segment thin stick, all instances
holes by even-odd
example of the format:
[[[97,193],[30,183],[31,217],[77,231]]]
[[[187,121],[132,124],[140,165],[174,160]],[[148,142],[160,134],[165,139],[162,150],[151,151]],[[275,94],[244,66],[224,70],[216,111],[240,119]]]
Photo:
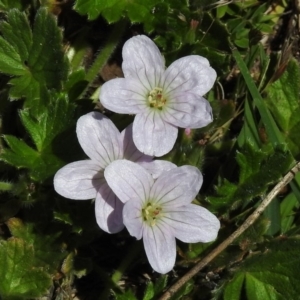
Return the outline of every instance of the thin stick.
[[[170,298],[176,292],[189,280],[217,256],[226,248],[238,237],[255,222],[265,209],[284,186],[285,186],[295,177],[296,173],[300,171],[300,162],[298,162],[282,179],[271,191],[261,203],[257,208],[245,221],[241,226],[224,241],[219,245],[205,257],[200,261],[188,272],[182,277],[163,294],[158,300],[166,300]]]

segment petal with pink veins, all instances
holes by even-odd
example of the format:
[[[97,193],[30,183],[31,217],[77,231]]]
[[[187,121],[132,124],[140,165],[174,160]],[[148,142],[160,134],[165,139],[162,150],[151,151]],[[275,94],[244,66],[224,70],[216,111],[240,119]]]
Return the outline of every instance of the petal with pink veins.
[[[104,172],[104,176],[108,184],[121,201],[124,203],[132,199],[138,199],[142,202],[146,201],[149,197],[150,189],[154,181],[150,173],[147,172],[144,168],[133,162],[126,160],[118,160],[113,162],[106,168]]]
[[[124,228],[122,213],[123,208],[124,204],[120,201],[110,188],[106,182],[100,188],[97,193],[95,204],[95,211],[97,223],[102,230],[109,233],[116,233],[120,231]]]
[[[209,62],[206,58],[196,55],[190,55],[179,59],[174,62],[169,66],[164,75],[164,79],[163,88],[167,95],[173,93],[192,92],[201,96],[207,93],[213,86],[217,76],[215,70],[209,66]]]
[[[86,200],[91,199],[96,197],[97,191],[100,187],[105,181],[103,173],[103,169],[96,163],[92,161],[88,160],[82,160],[84,161],[79,161],[68,164],[62,168],[55,174],[54,181],[54,187],[57,193],[67,198],[75,200]]]
[[[152,110],[148,110],[147,112],[142,114],[138,114],[135,118],[133,125],[133,139],[136,146],[140,151],[148,155],[155,156],[161,156],[171,151],[176,141],[178,133],[178,128],[164,121],[161,117],[160,113]]]
[[[122,157],[123,153],[123,147],[120,133],[112,121],[100,113],[96,112],[92,112],[80,117],[77,123],[77,127],[76,131],[79,142],[85,153],[94,161],[98,163],[101,167],[103,169],[111,162]]]

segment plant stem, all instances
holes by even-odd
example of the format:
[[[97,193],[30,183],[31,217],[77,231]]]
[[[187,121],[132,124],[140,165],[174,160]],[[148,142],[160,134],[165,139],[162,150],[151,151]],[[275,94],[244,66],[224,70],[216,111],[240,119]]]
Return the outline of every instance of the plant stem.
[[[141,249],[141,243],[134,242],[129,249],[126,256],[125,257],[121,262],[119,266],[115,272],[113,274],[111,278],[111,285],[106,287],[104,291],[102,293],[99,299],[108,299],[109,293],[110,293],[110,289],[116,286],[118,286],[118,283],[122,277],[127,268],[131,265],[132,261],[134,260]]]
[[[89,83],[85,90],[83,92],[81,96],[85,94],[85,93],[88,88],[92,83],[106,63],[111,56],[120,41],[121,38],[124,32],[127,27],[127,21],[124,19],[115,24],[105,45],[99,53],[99,54],[87,72],[85,79]]]
[[[277,195],[281,189],[285,186],[295,177],[296,173],[300,171],[300,162],[298,162],[282,179],[271,191],[266,197],[252,214],[247,218],[243,224],[224,241],[220,244],[205,257],[200,261],[188,272],[182,277],[163,294],[158,300],[166,300],[170,298],[176,292],[189,280],[195,275],[217,256],[224,250],[238,237],[255,222],[265,209]]]

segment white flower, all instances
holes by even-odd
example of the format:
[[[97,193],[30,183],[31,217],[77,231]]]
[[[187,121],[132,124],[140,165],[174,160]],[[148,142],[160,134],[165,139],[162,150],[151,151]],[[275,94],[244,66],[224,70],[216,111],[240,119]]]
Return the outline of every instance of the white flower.
[[[104,170],[112,161],[125,158],[138,163],[149,169],[153,176],[156,177],[160,174],[162,170],[174,168],[176,166],[169,162],[157,160],[153,161],[153,157],[145,155],[136,149],[132,139],[132,124],[120,133],[113,123],[108,118],[101,114],[96,112],[92,112],[80,117],[77,123],[77,136],[80,144],[86,154],[91,159],[70,163],[59,170],[54,177],[54,187],[57,192],[64,197],[76,200],[86,200],[95,198],[95,205],[96,219],[100,228],[109,233],[114,233],[122,230],[124,226],[122,215],[123,204],[115,195],[107,184],[104,175]]]
[[[110,164],[105,171],[105,175],[107,182],[114,192],[125,204],[123,210],[123,221],[130,234],[138,239],[143,238],[144,247],[149,261],[153,269],[158,272],[164,274],[170,271],[174,267],[176,256],[176,245],[175,238],[187,243],[204,242],[208,242],[212,241],[216,238],[220,225],[219,220],[211,213],[207,209],[191,203],[199,191],[202,184],[202,176],[197,168],[190,166],[184,166],[164,172],[155,180],[152,177],[149,172],[140,166],[129,161],[123,160],[119,160]]]
[[[119,113],[136,114],[133,126],[133,139],[136,146],[140,151],[149,155],[161,156],[169,152],[173,147],[177,137],[178,127],[187,128],[201,128],[212,122],[212,109],[207,100],[202,97],[212,88],[216,78],[216,71],[211,68],[207,59],[197,55],[186,56],[175,61],[165,70],[164,60],[159,50],[152,40],[145,36],[141,35],[128,39],[123,48],[123,62],[122,67],[125,78],[119,78],[108,81],[100,89],[100,100],[103,106],[112,111]]]

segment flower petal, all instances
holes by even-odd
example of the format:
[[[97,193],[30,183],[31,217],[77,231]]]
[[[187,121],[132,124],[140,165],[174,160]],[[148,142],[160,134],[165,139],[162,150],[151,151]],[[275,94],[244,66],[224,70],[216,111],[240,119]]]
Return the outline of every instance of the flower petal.
[[[166,93],[166,95],[171,92],[175,93],[186,92],[192,92],[201,96],[207,93],[212,87],[216,79],[216,73],[214,69],[210,67],[207,59],[203,57],[196,55],[191,55],[179,59],[174,62],[169,66],[164,75],[164,81],[163,88]]]
[[[123,139],[124,158],[134,162],[140,162],[138,161],[145,162],[149,162],[153,160],[153,156],[146,155],[139,151],[136,147],[133,141],[132,130],[133,124],[131,124],[125,128],[121,133],[122,141]]]
[[[137,163],[143,167],[151,174],[154,179],[157,179],[163,172],[168,171],[177,167],[174,163],[168,161],[162,160],[155,160],[148,162],[144,162],[142,161]]]
[[[113,162],[105,169],[104,174],[106,180],[108,184],[116,195],[118,196],[120,200],[124,203],[131,199],[138,199],[142,202],[148,199],[151,186],[153,185],[153,179],[150,173],[149,173],[142,167],[137,164],[127,160],[118,160]]]
[[[89,157],[100,165],[103,169],[111,162],[122,157],[123,153],[123,148],[120,133],[113,123],[113,122],[103,115],[97,112],[92,112],[83,116],[78,120],[77,125],[77,136],[80,144],[84,151]]]
[[[121,78],[117,78],[109,81],[103,84],[100,90],[100,94],[99,98],[102,105],[106,108],[112,111],[123,114],[135,114],[141,112],[143,108],[145,108],[147,104],[147,94],[149,93],[148,88],[145,88],[140,82],[135,79],[127,78],[128,79]]]
[[[176,141],[178,133],[178,128],[171,125],[162,120],[160,113],[153,110],[147,110],[149,111],[143,114],[139,114],[135,117],[133,125],[133,139],[136,146],[140,151],[146,154],[154,156],[161,156],[169,152],[173,147]]]
[[[172,96],[170,101],[167,107],[162,112],[164,120],[172,125],[184,128],[199,128],[204,127],[211,123],[213,119],[212,114],[212,109],[208,101],[202,97],[195,94],[187,92],[187,93],[176,94]]]
[[[126,78],[133,78],[138,80],[144,87],[150,91],[155,87],[160,85],[160,80],[165,68],[164,63],[164,59],[161,54],[158,48],[153,41],[149,38],[143,35],[139,35],[131,38],[124,44],[122,53],[123,59],[122,69]]]
[[[143,238],[144,246],[148,260],[153,269],[157,272],[162,274],[166,274],[167,272],[171,271],[174,266],[176,258],[176,242],[174,237],[172,228],[168,228],[165,224],[160,224],[155,226],[150,226],[144,225]]]
[[[191,166],[182,166],[163,173],[162,175],[158,177],[151,189],[150,194],[150,199],[154,199],[158,203],[162,204],[164,208],[170,208],[178,207],[184,205],[190,204],[195,197],[198,193],[203,181],[203,177],[199,170],[195,167]]]
[[[177,208],[169,208],[168,219],[164,217],[164,221],[174,229],[175,237],[184,242],[188,243],[203,242],[203,243],[210,242],[216,239],[220,227],[220,223],[216,216],[204,208],[194,204],[191,204]]]
[[[98,164],[90,160],[84,160],[71,163],[67,165],[62,168],[55,174],[54,181],[54,187],[57,193],[67,198],[77,200],[86,200],[91,199],[96,197],[96,192],[105,181],[104,179],[103,170]]]
[[[143,228],[143,221],[141,213],[142,211],[142,202],[138,199],[132,199],[124,204],[123,215],[124,224],[126,227],[131,236],[135,236],[138,240],[142,238]]]
[[[95,204],[95,210],[97,223],[102,230],[109,233],[116,233],[120,231],[124,228],[122,213],[123,208],[124,204],[120,201],[110,188],[106,182],[100,188],[97,193]]]

